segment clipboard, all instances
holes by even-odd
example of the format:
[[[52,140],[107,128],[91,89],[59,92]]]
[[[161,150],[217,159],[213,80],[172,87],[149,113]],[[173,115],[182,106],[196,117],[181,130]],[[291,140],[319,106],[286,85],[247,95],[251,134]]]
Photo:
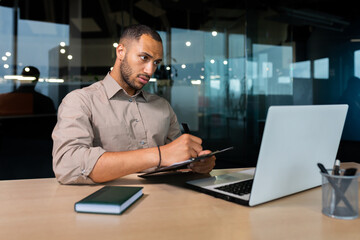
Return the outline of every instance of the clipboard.
[[[224,152],[233,149],[233,147],[229,147],[221,150],[217,150],[208,154],[203,155],[196,157],[191,158],[187,160],[181,162],[175,163],[169,166],[163,167],[158,168],[150,172],[145,173],[137,176],[141,177],[145,177],[150,176],[156,173],[163,172],[188,168],[187,166],[191,163],[199,161],[202,159],[210,157],[216,154]]]

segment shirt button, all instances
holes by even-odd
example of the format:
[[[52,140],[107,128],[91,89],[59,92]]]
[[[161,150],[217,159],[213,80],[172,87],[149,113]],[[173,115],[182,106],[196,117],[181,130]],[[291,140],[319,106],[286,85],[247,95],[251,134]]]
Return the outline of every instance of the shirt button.
[[[137,119],[135,119],[135,122],[139,122],[139,120]]]
[[[141,143],[139,144],[144,145],[145,143],[145,141],[143,140],[139,142]]]
[[[83,175],[85,175],[85,170],[82,170],[81,173]]]
[[[129,98],[129,102],[132,102],[134,100],[130,99]]]

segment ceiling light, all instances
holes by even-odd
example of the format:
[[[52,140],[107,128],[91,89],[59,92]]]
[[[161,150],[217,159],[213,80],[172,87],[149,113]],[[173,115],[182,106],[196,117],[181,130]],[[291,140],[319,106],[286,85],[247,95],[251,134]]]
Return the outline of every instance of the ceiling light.
[[[9,56],[10,58],[11,54],[10,52],[6,52],[5,54],[8,58]]]
[[[215,62],[214,58],[213,60],[212,58],[210,61],[211,64],[214,64]]]
[[[3,61],[6,61],[7,59],[6,55],[5,57],[4,55],[2,58]]]
[[[63,47],[66,45],[65,42],[60,42],[60,46]]]
[[[56,79],[50,78],[45,80],[46,82],[55,83],[63,83],[64,81],[64,79]]]
[[[181,68],[185,69],[187,67],[185,66],[187,65],[183,64],[182,63]]]
[[[64,49],[60,49],[60,53],[63,54],[67,51]]]
[[[36,77],[25,76],[21,76],[17,79],[20,81],[32,81],[36,80]]]
[[[196,85],[200,85],[201,84],[201,80],[191,80],[191,84]]]
[[[113,43],[113,47],[116,48],[118,47],[118,43],[114,42],[116,43]]]
[[[189,41],[188,41],[184,44],[188,47],[192,46],[191,45],[191,42]]]
[[[72,61],[73,57],[72,55],[68,55],[67,57],[70,61],[71,59]]]
[[[212,36],[215,36],[213,37],[217,36],[218,32],[217,34],[217,31],[212,31]]]
[[[6,75],[5,74],[4,79],[16,80],[21,76],[19,75]]]

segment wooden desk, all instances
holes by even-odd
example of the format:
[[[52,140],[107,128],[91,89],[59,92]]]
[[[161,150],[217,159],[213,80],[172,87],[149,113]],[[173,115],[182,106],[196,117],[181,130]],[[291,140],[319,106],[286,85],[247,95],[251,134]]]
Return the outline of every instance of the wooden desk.
[[[321,213],[321,191],[320,187],[251,208],[222,200],[188,189],[163,183],[155,183],[139,178],[134,174],[112,182],[107,185],[118,185],[143,186],[145,195],[122,215],[118,216],[114,215],[83,214],[74,212],[73,208],[75,202],[102,187],[102,185],[92,186],[70,186],[60,185],[54,178],[25,180],[0,181],[0,239],[47,239],[99,239],[103,240],[116,239],[223,239],[352,239],[359,239],[360,233],[360,218],[353,220],[341,220],[329,218]],[[211,174],[219,174],[225,170],[214,170]]]

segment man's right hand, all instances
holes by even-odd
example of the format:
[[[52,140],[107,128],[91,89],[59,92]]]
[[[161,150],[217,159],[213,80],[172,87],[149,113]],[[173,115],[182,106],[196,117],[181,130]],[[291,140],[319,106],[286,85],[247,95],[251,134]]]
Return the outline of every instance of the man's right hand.
[[[180,136],[180,137],[168,144],[160,147],[161,155],[162,157],[162,161],[161,166],[169,166],[175,163],[187,160],[193,157],[197,157],[199,153],[203,150],[202,145],[202,139],[198,137],[188,134],[184,134]]]
[[[158,162],[158,155],[157,148],[147,148],[130,151],[116,152],[106,152],[99,158],[89,176],[93,181],[98,183],[110,181],[126,175],[142,171],[155,166]],[[202,145],[201,147],[202,140],[198,137],[187,134],[185,134],[168,144],[160,147],[161,155],[161,166],[168,166],[178,162],[188,160],[189,158],[198,156],[202,151]],[[196,165],[193,169],[203,171],[208,170],[208,166],[212,166],[215,165],[211,162],[205,166],[201,165]]]

